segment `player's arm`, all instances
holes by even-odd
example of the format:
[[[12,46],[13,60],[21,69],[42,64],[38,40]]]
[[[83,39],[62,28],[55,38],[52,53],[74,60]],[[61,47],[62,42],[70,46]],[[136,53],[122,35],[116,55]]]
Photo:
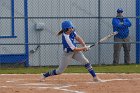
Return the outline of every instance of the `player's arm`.
[[[78,35],[77,34],[75,38],[77,42],[78,41],[83,47],[75,48],[74,51],[87,51],[89,47],[87,46],[86,45],[83,39]]]
[[[72,50],[74,51],[86,51],[89,50],[85,47],[78,47],[77,49],[77,47]]]
[[[77,42],[78,41],[84,48],[86,45],[83,39],[78,35],[77,34],[75,38]]]
[[[73,44],[70,39],[68,35],[64,35],[67,43],[72,50],[75,51],[85,51],[89,49],[87,47],[83,47],[78,48],[74,45]],[[84,43],[83,43],[83,46],[86,44]],[[76,33],[75,36],[76,38]]]

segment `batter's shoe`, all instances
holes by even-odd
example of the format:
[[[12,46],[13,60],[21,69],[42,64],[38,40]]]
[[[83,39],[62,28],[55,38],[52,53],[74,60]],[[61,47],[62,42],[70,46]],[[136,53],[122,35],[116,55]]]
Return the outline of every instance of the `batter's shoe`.
[[[44,82],[46,77],[45,78],[44,74],[41,74],[41,77],[40,82]]]
[[[94,77],[93,80],[95,82],[102,82],[102,80],[96,77]]]

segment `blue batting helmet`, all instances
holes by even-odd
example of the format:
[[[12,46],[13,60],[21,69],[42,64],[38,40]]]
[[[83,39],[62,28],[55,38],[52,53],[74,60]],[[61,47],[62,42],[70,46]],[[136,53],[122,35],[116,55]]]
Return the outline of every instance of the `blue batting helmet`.
[[[62,24],[62,30],[65,30],[69,28],[74,28],[74,27],[71,21],[67,20],[68,21],[63,21]]]
[[[117,11],[117,13],[122,13],[123,11],[123,9],[122,8],[118,8]]]

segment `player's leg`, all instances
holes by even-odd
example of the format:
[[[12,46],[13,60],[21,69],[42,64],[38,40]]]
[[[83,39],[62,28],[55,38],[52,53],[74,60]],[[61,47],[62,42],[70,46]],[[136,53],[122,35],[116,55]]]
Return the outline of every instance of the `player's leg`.
[[[92,66],[89,62],[87,58],[86,58],[82,52],[77,52],[73,55],[73,59],[74,59],[81,63],[85,65],[85,67],[92,76],[94,80],[95,81],[99,81],[96,76],[96,74],[92,67]]]
[[[74,54],[74,52],[66,53],[65,51],[62,57],[62,61],[61,59],[58,69],[56,69],[56,73],[59,74],[63,73],[64,71],[70,63],[72,61],[72,57]]]
[[[62,56],[62,60],[60,62],[58,69],[51,70],[43,74],[43,78],[42,76],[41,81],[44,81],[45,78],[51,76],[58,75],[62,73],[63,73],[63,72],[67,67],[68,65],[71,61],[72,57],[74,53],[73,52],[67,53],[64,52]]]

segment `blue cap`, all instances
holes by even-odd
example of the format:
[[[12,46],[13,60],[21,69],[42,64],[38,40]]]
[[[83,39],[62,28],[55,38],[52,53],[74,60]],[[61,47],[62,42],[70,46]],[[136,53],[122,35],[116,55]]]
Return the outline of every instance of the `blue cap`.
[[[117,11],[117,13],[122,13],[123,11],[123,9],[122,8],[118,8]]]
[[[74,27],[71,21],[67,20],[65,21],[63,21],[62,24],[62,29],[65,30],[68,28],[74,28]]]

